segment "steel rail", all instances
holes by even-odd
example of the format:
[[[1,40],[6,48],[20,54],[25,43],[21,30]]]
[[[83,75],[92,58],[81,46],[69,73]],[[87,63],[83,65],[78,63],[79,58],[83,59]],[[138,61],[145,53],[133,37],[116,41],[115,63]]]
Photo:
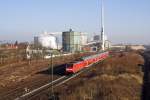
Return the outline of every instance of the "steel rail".
[[[13,100],[27,100],[25,99],[29,98],[27,99],[32,98],[32,96],[36,95],[43,91],[49,89],[47,88],[51,88],[49,87],[53,84],[54,87],[60,86],[61,85],[74,78],[82,73],[86,71],[90,68],[91,68],[91,66],[95,65],[104,60],[100,60],[102,61],[98,61],[94,63],[87,66],[85,66],[87,67],[82,70],[72,75],[66,76],[62,76],[61,78],[57,79],[52,82],[49,83],[34,90],[19,97]]]
[[[14,92],[16,92],[20,90],[21,89],[26,88],[22,86],[20,86],[16,88],[4,93],[0,94],[0,97],[5,98],[9,96],[14,94]],[[42,80],[38,80],[33,83],[36,83],[37,83],[41,81]],[[31,86],[28,84],[32,84],[30,83],[24,83],[28,86]],[[33,84],[35,85],[37,84]],[[33,88],[32,90],[34,90]]]
[[[33,95],[38,92],[42,91],[44,89],[49,87],[49,85],[50,87],[52,83],[53,84],[65,78],[67,76],[63,76],[51,82],[40,87],[36,89],[35,89],[32,91],[21,96],[13,100],[21,100],[25,98]]]
[[[100,61],[98,61],[94,63],[87,66],[86,67],[88,68],[85,68],[82,70],[70,76],[66,77],[67,78],[63,81],[57,84],[56,84],[52,85],[55,87],[54,88],[61,85],[74,78],[84,72],[89,71],[88,69],[90,69],[90,67],[99,63]],[[43,92],[45,91],[43,91],[40,93],[38,93],[33,96],[30,98],[27,99],[29,100],[33,100],[31,99],[41,94]],[[48,89],[49,88],[45,89],[48,90]],[[100,60],[102,61],[104,60]],[[25,98],[24,100],[26,100]]]

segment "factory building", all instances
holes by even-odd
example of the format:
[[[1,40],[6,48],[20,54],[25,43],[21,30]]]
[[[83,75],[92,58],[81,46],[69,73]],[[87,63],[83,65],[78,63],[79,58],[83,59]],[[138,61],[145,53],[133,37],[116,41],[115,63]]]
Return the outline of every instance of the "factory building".
[[[133,50],[145,50],[146,48],[142,45],[127,45],[128,49]]]
[[[93,39],[95,41],[100,41],[100,35],[95,35]]]
[[[101,35],[102,36],[98,35],[94,35],[93,37],[93,41],[90,41],[92,44],[93,42],[99,43],[100,46],[97,45],[97,47],[98,49],[96,50],[102,50],[102,45],[105,45],[103,46],[104,48],[103,49],[107,50],[111,47],[111,43],[107,38],[106,34],[104,35],[103,33],[103,36]],[[94,44],[95,44],[96,43],[94,43]]]
[[[109,40],[105,40],[105,42],[104,46],[106,50],[110,49],[111,47],[111,42]]]
[[[73,30],[71,29],[68,31],[66,31],[62,33],[62,44],[63,48],[62,48],[64,52],[75,52],[83,50],[81,48],[83,44],[84,46],[87,42],[87,35],[80,32],[71,31]]]
[[[87,33],[81,33],[80,31],[81,39],[81,46],[86,45],[88,41]]]
[[[37,48],[39,47],[39,38],[40,37],[36,36],[34,38],[34,47]]]
[[[92,41],[88,43],[82,47],[83,52],[84,51],[91,52],[96,52],[100,50],[101,48],[102,43],[99,41]]]

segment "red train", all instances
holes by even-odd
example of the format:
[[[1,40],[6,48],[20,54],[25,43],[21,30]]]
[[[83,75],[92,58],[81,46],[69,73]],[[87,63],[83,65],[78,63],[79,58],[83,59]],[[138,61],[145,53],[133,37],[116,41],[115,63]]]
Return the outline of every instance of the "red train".
[[[86,67],[90,66],[89,65],[97,62],[103,60],[109,56],[109,52],[103,52],[90,56],[86,57],[82,57],[82,58],[78,60],[67,64],[66,67],[66,73],[75,73]]]

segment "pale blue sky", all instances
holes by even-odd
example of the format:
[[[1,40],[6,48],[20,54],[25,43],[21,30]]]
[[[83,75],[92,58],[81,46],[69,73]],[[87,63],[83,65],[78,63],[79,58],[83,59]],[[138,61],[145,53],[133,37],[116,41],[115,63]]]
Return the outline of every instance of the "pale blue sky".
[[[0,0],[0,40],[18,40],[22,41],[27,40],[32,40],[34,35],[36,35],[46,29],[49,32],[58,32],[67,30],[72,27],[76,31],[87,32],[91,34],[100,32],[100,15],[101,11],[100,8],[101,4],[100,0]],[[150,34],[150,0],[105,0],[105,31],[109,39],[114,43],[150,43],[150,38],[149,40]]]

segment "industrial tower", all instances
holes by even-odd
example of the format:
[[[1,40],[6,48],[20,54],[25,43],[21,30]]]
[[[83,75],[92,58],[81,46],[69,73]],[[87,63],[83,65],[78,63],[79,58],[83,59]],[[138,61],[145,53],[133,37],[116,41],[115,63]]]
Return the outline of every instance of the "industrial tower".
[[[102,44],[101,47],[104,52],[105,48],[105,43],[104,34],[105,36],[104,31],[104,2],[105,1],[101,0],[101,40]]]

